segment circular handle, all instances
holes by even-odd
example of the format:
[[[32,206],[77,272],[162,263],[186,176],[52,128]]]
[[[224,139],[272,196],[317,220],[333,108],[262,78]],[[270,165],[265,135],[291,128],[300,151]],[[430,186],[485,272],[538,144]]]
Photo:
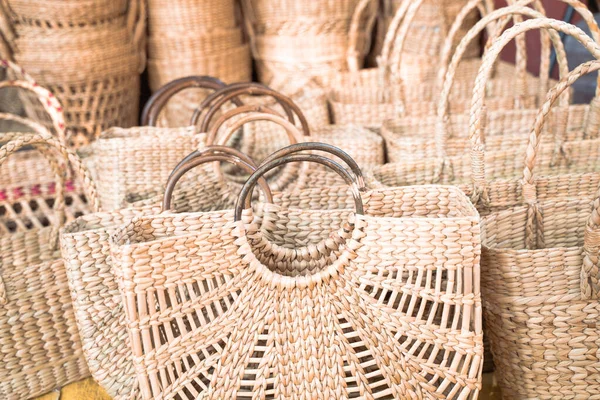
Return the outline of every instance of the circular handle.
[[[273,97],[285,110],[291,123],[294,124],[294,113],[298,118],[305,136],[310,136],[310,129],[307,120],[299,107],[288,97],[276,91],[262,85],[252,85],[246,84],[247,87],[233,90],[226,88],[219,92],[223,95],[219,97],[208,111],[200,126],[200,132],[207,132],[209,127],[210,122],[219,109],[227,102],[241,95],[263,95]]]
[[[469,126],[469,139],[471,143],[471,164],[474,189],[473,196],[474,200],[485,197],[486,187],[483,137],[484,97],[484,88],[481,82],[485,82],[489,77],[492,66],[503,48],[516,36],[525,32],[536,29],[550,29],[568,34],[578,41],[596,58],[600,58],[600,46],[582,30],[564,22],[546,18],[538,18],[525,21],[512,27],[503,33],[490,49],[484,58],[477,77],[472,100],[472,109]],[[535,154],[528,154],[528,165],[535,161]]]
[[[303,151],[320,151],[329,153],[339,158],[350,167],[351,171],[354,173],[357,185],[360,191],[366,191],[366,186],[364,176],[359,166],[353,158],[347,153],[339,148],[329,144],[318,142],[306,142],[291,145],[275,152],[263,160],[262,164],[268,163],[275,159],[285,157]]]
[[[188,76],[171,81],[156,91],[150,98],[143,109],[141,120],[141,126],[155,126],[158,122],[158,118],[162,110],[171,98],[181,91],[192,88],[197,88],[217,91],[226,86],[225,83],[216,78],[208,76]]]
[[[259,105],[245,105],[228,111],[224,114],[211,126],[207,132],[207,144],[213,144],[217,138],[218,132],[224,123],[238,115],[249,113],[257,113],[274,115],[280,117],[279,113],[267,107]],[[228,127],[225,139],[221,140],[221,144],[225,144],[226,142],[243,124],[236,124],[236,128]],[[289,121],[283,120],[288,124],[293,126]]]
[[[171,210],[172,204],[172,197],[175,187],[181,178],[189,171],[201,165],[211,162],[227,162],[243,169],[250,174],[254,173],[257,168],[254,162],[248,156],[241,152],[232,148],[224,146],[209,146],[202,150],[196,151],[188,156],[186,161],[179,164],[170,175],[167,182],[163,200],[162,211]],[[272,194],[265,179],[261,178],[258,182],[265,196],[267,202],[272,203]]]
[[[364,211],[362,199],[357,183],[350,173],[343,168],[340,164],[328,158],[322,156],[311,154],[295,154],[282,158],[274,159],[267,163],[263,163],[248,179],[242,188],[236,204],[234,217],[236,222],[240,220],[243,212],[244,206],[248,207],[247,200],[258,180],[265,174],[271,170],[283,165],[295,162],[315,162],[326,166],[332,169],[342,177],[352,189],[352,194],[355,201],[356,213],[363,215]]]

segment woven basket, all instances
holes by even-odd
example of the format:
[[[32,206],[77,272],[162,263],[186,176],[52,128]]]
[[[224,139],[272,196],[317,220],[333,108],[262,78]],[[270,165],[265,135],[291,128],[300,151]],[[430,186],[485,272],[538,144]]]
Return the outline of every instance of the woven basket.
[[[600,153],[599,139],[582,141],[577,149],[589,157],[586,174],[586,165],[580,165],[582,171],[577,174],[570,171],[543,178],[536,162],[542,128],[552,105],[566,88],[582,75],[600,70],[600,61],[596,59],[578,67],[549,93],[547,101],[541,109],[530,137],[522,180],[523,196],[521,204],[489,214],[484,220],[482,267],[484,271],[482,285],[485,294],[486,316],[500,385],[504,394],[516,399],[552,397],[588,398],[600,388],[596,372],[600,366],[597,353],[600,342],[596,325],[600,304],[598,298],[598,212],[600,192],[594,192],[594,186],[598,189],[599,177],[597,158]],[[541,191],[555,193],[556,199],[538,196]],[[600,46],[596,45],[595,58],[599,55]]]
[[[238,25],[235,16],[235,2],[231,0],[148,0],[149,31],[151,36],[156,37],[160,37],[165,34],[185,34],[191,32],[210,32],[216,29],[229,29],[234,28]]]
[[[371,30],[375,17],[377,4],[373,0],[311,1],[294,4],[290,1],[283,2],[268,0],[243,0],[246,25],[251,41],[253,56],[256,61],[259,79],[268,85],[273,80],[292,80],[298,77],[326,76],[336,72],[348,70],[348,48],[350,42],[357,51],[352,56],[359,65],[368,51]],[[353,30],[357,31],[355,37],[351,38]]]
[[[34,194],[16,199],[1,200],[1,206],[6,211],[1,220],[2,225],[9,228],[9,232],[2,230],[0,245],[2,249],[2,278],[0,282],[0,316],[2,341],[8,344],[0,356],[0,392],[5,399],[19,399],[35,397],[67,384],[87,377],[89,373],[82,354],[64,268],[57,245],[58,230],[65,221],[64,170],[56,160],[69,161],[88,188],[87,197],[94,206],[98,206],[95,190],[77,156],[51,136],[21,133],[2,134],[2,141],[10,141],[0,149],[1,162],[22,147],[27,146],[46,148],[45,154],[54,172],[57,186],[51,209],[44,198]],[[43,219],[34,211],[45,208],[46,212]]]
[[[15,14],[22,20],[42,20],[51,23],[84,23],[101,21],[124,15],[126,13],[128,5],[128,0],[3,0]]]
[[[79,327],[84,355],[93,378],[115,399],[139,398],[138,386],[133,365],[133,356],[127,331],[123,305],[110,258],[109,236],[120,226],[135,217],[159,213],[161,209],[160,203],[162,199],[152,199],[144,202],[145,206],[140,205],[111,212],[104,212],[87,215],[66,226],[61,234],[61,246],[73,299],[73,306]],[[217,210],[232,207],[237,194],[231,191],[226,182],[211,174],[203,174],[182,183],[173,195],[174,209],[180,212]],[[211,153],[208,147],[196,162],[200,164],[209,161],[205,156]],[[230,155],[238,157],[238,154],[229,152],[228,162],[234,162]]]
[[[128,127],[136,124],[138,114],[139,94],[139,75],[145,65],[145,12],[144,1],[130,0],[126,14],[103,20],[75,24],[49,24],[37,23],[44,18],[41,14],[35,19],[18,19],[13,13],[10,27],[3,29],[3,34],[7,42],[4,57],[13,58],[29,71],[39,82],[57,95],[65,109],[71,144],[77,146],[93,141],[100,132],[109,127],[116,126]],[[42,110],[35,104],[25,104],[29,116],[38,116]]]
[[[309,397],[350,398],[366,394],[398,398],[433,396],[435,392],[447,399],[475,398],[480,388],[481,344],[481,300],[477,291],[479,232],[477,212],[458,189],[437,187],[413,187],[366,192],[361,201],[357,186],[353,183],[357,211],[320,211],[284,209],[277,205],[265,207],[261,223],[248,211],[181,214],[170,214],[136,219],[115,235],[112,250],[117,267],[122,273],[122,287],[140,387],[145,399],[168,396],[190,399],[203,395],[213,398],[256,397],[289,397],[299,392]],[[437,275],[427,280],[422,275],[431,261],[432,249],[442,256],[436,259]],[[281,159],[262,167],[245,186],[248,190],[263,171],[280,163]],[[447,273],[465,283],[458,291]],[[432,306],[430,297],[449,304],[443,307]],[[315,156],[300,156],[286,161],[313,160]],[[165,354],[164,359],[149,358],[159,349]],[[167,263],[163,255],[170,253],[178,262]],[[161,326],[148,324],[161,313]],[[152,277],[142,283],[136,278],[142,275]],[[173,297],[186,287],[185,296]],[[408,291],[401,290],[407,284],[416,289]],[[144,271],[152,265],[153,272],[149,275]],[[243,326],[234,321],[247,321]],[[180,271],[175,277],[171,269]]]

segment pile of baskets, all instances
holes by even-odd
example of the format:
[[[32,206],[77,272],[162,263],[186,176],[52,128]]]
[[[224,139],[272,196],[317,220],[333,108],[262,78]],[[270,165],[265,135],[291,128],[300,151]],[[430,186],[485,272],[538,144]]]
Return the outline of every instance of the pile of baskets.
[[[148,0],[148,68],[150,88],[154,92],[167,83],[176,79],[192,75],[213,76],[227,83],[249,81],[251,77],[251,61],[249,47],[244,41],[239,14],[234,0]],[[187,91],[171,101],[166,110],[167,123],[171,126],[186,126],[190,120],[183,120],[182,115],[190,116],[193,109],[186,109],[186,105],[197,103],[207,94]]]
[[[3,57],[14,60],[31,74],[38,82],[51,90],[60,100],[66,110],[65,114],[72,144],[79,146],[91,142],[103,131],[112,126],[133,126],[137,121],[140,90],[140,74],[145,67],[145,2],[141,0],[65,1],[48,1],[11,0],[3,2],[2,18]],[[43,113],[37,102],[30,99],[23,99],[28,114],[40,118]]]

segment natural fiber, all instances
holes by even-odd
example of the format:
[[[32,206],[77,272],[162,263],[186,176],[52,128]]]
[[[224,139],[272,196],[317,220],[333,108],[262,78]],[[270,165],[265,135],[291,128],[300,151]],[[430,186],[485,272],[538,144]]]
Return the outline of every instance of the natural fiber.
[[[368,393],[375,397],[409,398],[413,397],[476,398],[481,386],[480,369],[482,359],[481,302],[478,290],[479,229],[477,212],[458,189],[432,186],[378,190],[365,193],[357,205],[364,206],[365,216],[345,211],[310,211],[265,207],[262,226],[248,209],[240,221],[234,221],[233,211],[207,213],[169,214],[136,219],[114,236],[113,259],[122,273],[122,287],[140,387],[144,398],[178,398],[295,397],[351,398]],[[336,233],[335,220],[347,226]]]
[[[3,231],[0,237],[2,279],[0,281],[0,335],[6,347],[0,356],[0,392],[3,398],[10,399],[31,398],[88,376],[89,372],[82,354],[63,262],[58,251],[57,240],[58,229],[64,222],[64,171],[51,156],[49,160],[56,179],[56,194],[52,204],[53,210],[42,219],[30,210],[49,208],[44,199],[34,196],[14,202],[1,199],[1,206],[6,212],[2,219],[2,226],[16,226],[8,232]],[[77,156],[51,136],[35,134],[19,133],[2,135],[2,140],[11,140],[0,149],[0,163],[23,146],[47,147],[44,154],[62,157],[72,165],[88,189],[87,197],[93,206],[98,206],[95,190]]]

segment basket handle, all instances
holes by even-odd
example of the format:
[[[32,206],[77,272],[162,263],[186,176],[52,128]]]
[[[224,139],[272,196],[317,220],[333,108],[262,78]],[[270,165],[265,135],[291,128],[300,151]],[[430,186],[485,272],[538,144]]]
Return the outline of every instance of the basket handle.
[[[240,194],[236,202],[234,219],[240,222],[244,207],[248,205],[247,199],[254,188],[259,178],[263,177],[266,173],[278,167],[294,162],[312,162],[324,165],[332,169],[342,177],[351,188],[353,197],[355,201],[356,214],[364,214],[362,198],[356,181],[352,175],[338,163],[328,158],[313,154],[294,154],[284,157],[272,159],[268,163],[264,163],[250,176],[241,189]],[[305,145],[303,144],[297,144],[292,146]]]
[[[17,81],[4,81],[0,82],[0,90],[9,87],[23,89],[33,93],[37,98],[46,112],[49,116],[51,120],[57,136],[62,143],[66,143],[66,126],[64,116],[63,109],[59,101],[51,92],[35,83],[28,80],[19,80]],[[14,66],[15,65],[4,60],[1,62],[6,67]]]
[[[578,41],[596,58],[600,58],[600,47],[597,42],[575,26],[559,21],[547,18],[538,18],[528,20],[512,27],[503,33],[486,54],[480,68],[473,93],[471,113],[469,127],[469,139],[471,143],[471,158],[472,178],[474,187],[472,199],[475,203],[481,200],[488,203],[484,157],[485,153],[483,141],[483,127],[485,115],[484,102],[484,83],[489,77],[492,65],[504,47],[516,36],[535,29],[545,29],[558,31],[569,35]],[[532,146],[528,146],[526,162],[525,178],[527,182],[531,177],[536,154],[536,146],[534,142]],[[599,112],[595,109],[590,111],[587,124],[594,123],[598,119],[593,117]],[[592,102],[592,108],[599,103]],[[562,101],[565,96],[560,96]],[[598,97],[598,89],[595,96]],[[568,73],[561,76],[568,76]]]
[[[329,144],[318,142],[309,142],[305,143],[299,143],[296,145],[283,148],[273,153],[265,159],[263,160],[261,164],[266,164],[276,159],[288,156],[297,153],[307,151],[317,151],[326,152],[340,158],[345,164],[349,166],[354,175],[358,187],[361,192],[367,190],[363,173],[356,161],[346,152],[339,148]]]
[[[467,34],[461,41],[449,65],[446,73],[440,98],[438,105],[436,128],[436,149],[437,157],[441,160],[446,159],[446,148],[448,139],[452,136],[450,131],[449,120],[450,109],[449,111],[450,96],[455,80],[460,61],[470,42],[474,39],[478,37],[485,27],[494,21],[503,21],[506,17],[511,15],[515,16],[519,14],[536,18],[545,17],[544,14],[527,7],[517,6],[509,6],[497,10],[487,15],[478,22]],[[557,58],[562,76],[568,72],[568,65],[564,51],[564,47],[560,38],[556,32],[548,32],[550,39],[557,49]],[[486,88],[489,81],[489,78],[478,83]],[[569,103],[569,99],[565,98],[565,105]],[[545,51],[549,49],[544,45]],[[524,37],[522,34],[517,37]]]
[[[247,123],[254,121],[267,120],[274,122],[284,127],[290,136],[290,140],[296,142],[301,141],[302,135],[292,123],[285,119],[276,111],[264,106],[258,105],[246,105],[230,110],[224,114],[208,129],[206,141],[208,145],[215,144],[225,145],[237,130]],[[232,123],[232,126],[227,127],[225,134],[218,138],[218,132],[225,122],[237,116],[250,113],[252,114],[249,117],[238,120]],[[277,118],[269,119],[268,115]],[[243,120],[243,122],[238,122]]]
[[[361,28],[365,28],[365,31],[370,31],[376,17],[378,5],[377,0],[360,0],[354,10],[349,27],[348,40],[348,48],[346,53],[348,66],[348,70],[351,72],[357,72],[360,68],[360,60],[361,58],[359,48],[359,35]],[[363,15],[369,6],[376,9],[371,12],[372,16],[364,27],[362,21]]]
[[[16,34],[13,28],[12,23],[9,16],[10,7],[6,0],[0,0],[0,57],[14,61],[14,50],[12,46],[15,42]]]
[[[130,32],[131,40],[135,50],[139,52],[140,62],[138,70],[140,74],[144,71],[146,64],[146,17],[147,19],[146,10],[146,0],[129,0],[129,4],[127,14],[127,23],[128,31]]]
[[[208,89],[213,91],[217,91],[226,86],[224,82],[216,78],[208,76],[188,76],[171,81],[156,91],[150,98],[143,109],[141,121],[141,126],[156,126],[158,122],[158,118],[162,110],[171,98],[177,94],[187,89],[193,88]]]
[[[187,161],[178,165],[171,174],[167,182],[163,200],[162,208],[163,212],[172,209],[172,197],[175,187],[181,178],[189,171],[201,165],[211,162],[227,162],[243,169],[247,173],[252,174],[256,171],[257,167],[250,157],[239,151],[230,147],[222,146],[207,146],[206,148],[194,152],[194,157],[186,156]],[[272,203],[273,201],[271,192],[265,179],[261,178],[258,182],[265,196],[267,202]],[[251,206],[248,202],[247,207]]]
[[[307,120],[299,107],[288,97],[274,90],[259,84],[260,85],[244,84],[235,85],[233,88],[243,86],[239,89],[231,89],[227,87],[223,89],[213,105],[207,112],[200,126],[200,132],[208,132],[210,122],[214,117],[218,110],[227,102],[242,95],[261,95],[273,97],[283,108],[292,124],[294,124],[294,113],[298,118],[305,136],[310,136],[310,129]],[[191,125],[195,125],[194,120]]]

